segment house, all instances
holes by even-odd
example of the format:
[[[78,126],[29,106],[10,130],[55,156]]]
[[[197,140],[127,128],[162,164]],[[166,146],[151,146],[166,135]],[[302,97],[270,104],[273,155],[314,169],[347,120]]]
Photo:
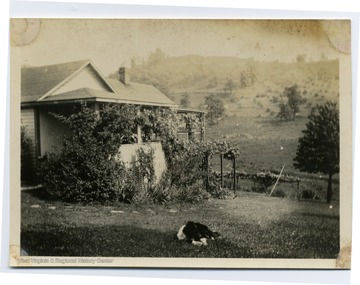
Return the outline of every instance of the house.
[[[79,61],[36,67],[23,67],[21,71],[21,123],[26,129],[26,134],[32,142],[33,167],[38,163],[38,159],[47,152],[56,152],[59,147],[59,138],[71,132],[69,130],[49,113],[70,114],[74,105],[83,102],[89,102],[94,107],[94,111],[98,110],[101,104],[113,103],[122,104],[131,104],[143,106],[157,106],[163,108],[171,108],[180,113],[196,112],[203,121],[204,115],[202,111],[187,109],[182,109],[169,98],[153,86],[131,82],[125,68],[120,68],[117,79],[104,77],[90,60]],[[136,150],[140,147],[146,148],[151,147],[155,152],[155,167],[157,176],[166,168],[164,155],[160,142],[142,143],[141,138],[141,128],[138,126],[138,140],[136,144],[123,144],[120,149],[123,162],[131,164],[136,160]],[[187,133],[181,130],[186,138]]]

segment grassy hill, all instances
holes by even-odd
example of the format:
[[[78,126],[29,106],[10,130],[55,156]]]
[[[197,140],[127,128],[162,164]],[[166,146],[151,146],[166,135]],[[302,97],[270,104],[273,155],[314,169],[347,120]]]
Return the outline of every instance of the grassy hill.
[[[200,107],[204,102],[204,98],[211,94],[215,94],[224,101],[227,116],[256,117],[274,117],[278,111],[278,102],[285,87],[297,84],[306,102],[301,109],[301,115],[306,116],[311,107],[326,100],[338,101],[339,88],[339,66],[336,60],[316,62],[285,63],[281,62],[259,62],[252,59],[244,59],[232,57],[207,57],[196,55],[191,55],[176,57],[167,57],[163,56],[156,60],[149,60],[141,64],[134,64],[129,71],[131,81],[154,85],[178,103],[184,94],[189,94],[191,107]],[[110,77],[115,77],[117,72],[113,72]]]

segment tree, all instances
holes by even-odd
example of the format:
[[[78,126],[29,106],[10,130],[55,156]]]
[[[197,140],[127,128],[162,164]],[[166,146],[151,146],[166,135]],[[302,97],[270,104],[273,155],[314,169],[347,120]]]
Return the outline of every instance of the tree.
[[[339,172],[339,114],[336,103],[328,102],[321,106],[318,105],[312,109],[311,113],[309,116],[309,121],[306,125],[307,129],[303,131],[304,136],[299,139],[299,143],[294,161],[295,168],[310,173],[320,172],[328,175],[327,198],[327,203],[330,203],[332,198],[332,176]]]
[[[223,102],[213,94],[206,97],[205,98],[205,107],[207,111],[207,112],[206,116],[209,121],[209,123],[213,125],[218,123],[218,122],[223,116],[225,112],[225,108]]]
[[[286,120],[294,120],[296,115],[299,111],[299,107],[303,102],[300,92],[297,85],[295,84],[293,85],[285,88],[282,96],[287,98],[287,104],[283,103],[282,101],[279,105],[280,110],[278,115],[282,120],[282,118]]]
[[[224,91],[230,94],[231,96],[233,89],[235,89],[236,88],[236,84],[234,83],[232,79],[230,79],[225,83],[224,90]]]
[[[299,63],[301,63],[305,62],[306,58],[306,54],[300,54],[296,57],[296,61]]]
[[[283,118],[286,122],[287,121],[291,120],[292,116],[292,112],[288,105],[283,102],[282,101],[279,105],[280,110],[277,116],[278,117],[282,120]]]
[[[160,63],[166,58],[166,54],[159,48],[156,48],[156,50],[150,54],[147,60],[147,64],[150,66],[154,66]]]
[[[183,107],[190,107],[190,102],[189,95],[190,94],[187,93],[183,94],[181,99],[180,100],[180,105]]]

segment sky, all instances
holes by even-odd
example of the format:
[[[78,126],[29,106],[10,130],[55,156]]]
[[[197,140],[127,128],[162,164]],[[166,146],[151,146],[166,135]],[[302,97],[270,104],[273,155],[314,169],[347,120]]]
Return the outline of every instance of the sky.
[[[253,58],[259,61],[277,61],[294,62],[298,55],[305,54],[307,60],[319,60],[322,55],[329,59],[338,58],[339,53],[350,53],[350,22],[330,20],[319,21],[313,20],[150,20],[130,19],[126,20],[102,19],[49,19],[33,20],[18,19],[11,21],[11,48],[16,48],[20,50],[22,64],[37,66],[85,59],[89,59],[106,75],[117,70],[119,66],[129,66],[131,57],[145,58],[158,47],[168,56],[178,56],[192,54],[207,56],[233,56],[241,58]]]

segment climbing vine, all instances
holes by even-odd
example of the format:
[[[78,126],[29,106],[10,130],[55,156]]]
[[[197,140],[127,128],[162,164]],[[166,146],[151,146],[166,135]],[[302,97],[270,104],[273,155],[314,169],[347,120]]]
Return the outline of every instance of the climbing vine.
[[[51,195],[60,199],[72,202],[83,202],[121,200],[119,201],[132,202],[141,188],[134,184],[134,173],[138,173],[138,176],[142,182],[146,180],[146,185],[153,189],[154,183],[153,153],[146,153],[142,150],[138,150],[139,165],[135,165],[139,169],[127,169],[119,158],[120,146],[125,143],[133,143],[140,139],[136,130],[140,125],[143,142],[151,141],[155,138],[162,143],[166,159],[168,171],[167,175],[170,185],[189,187],[197,183],[203,179],[204,170],[203,163],[202,142],[193,140],[188,141],[178,137],[178,130],[181,120],[186,120],[188,127],[199,127],[200,123],[195,122],[196,117],[177,113],[169,108],[142,108],[131,105],[105,104],[96,112],[94,106],[83,103],[77,106],[71,115],[54,114],[52,115],[69,128],[71,135],[62,139],[60,152],[46,154],[47,159],[42,162],[41,169],[44,186]]]

